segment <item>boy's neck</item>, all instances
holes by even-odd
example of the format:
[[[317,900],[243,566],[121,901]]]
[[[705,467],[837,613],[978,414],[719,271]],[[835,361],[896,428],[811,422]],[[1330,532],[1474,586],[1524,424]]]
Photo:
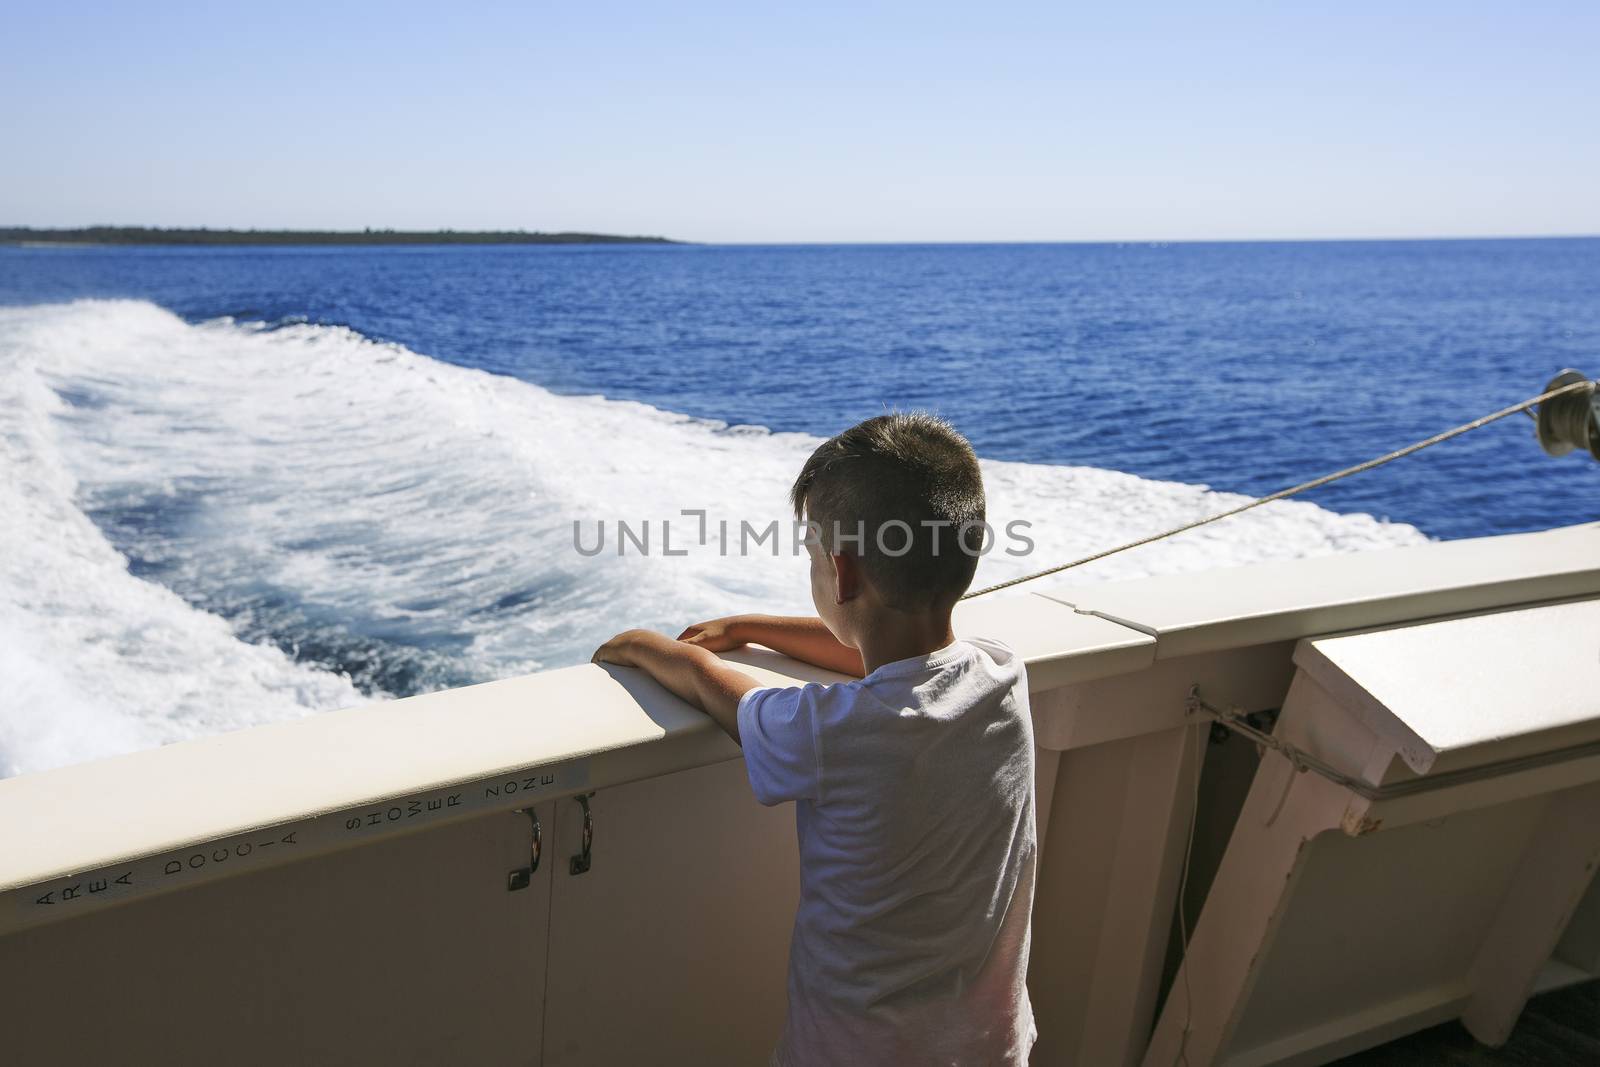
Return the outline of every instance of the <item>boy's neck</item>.
[[[865,671],[869,674],[885,664],[929,654],[950,645],[955,639],[948,610],[926,614],[913,614],[884,610],[865,620],[856,636]]]

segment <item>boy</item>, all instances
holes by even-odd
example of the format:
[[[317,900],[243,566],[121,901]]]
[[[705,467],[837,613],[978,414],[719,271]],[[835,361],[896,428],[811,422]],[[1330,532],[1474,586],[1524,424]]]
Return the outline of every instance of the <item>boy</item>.
[[[789,1015],[772,1062],[788,1065],[1025,1064],[1036,1034],[1025,985],[1036,858],[1033,738],[1022,662],[1003,644],[954,637],[950,613],[972,580],[984,532],[985,503],[979,467],[968,442],[941,419],[915,413],[878,416],[818,446],[792,487],[792,505],[810,525],[811,591],[819,618],[735,617],[692,625],[675,641],[641,629],[621,633],[596,651],[595,660],[638,667],[715,719],[743,748],[751,787],[761,804],[796,801],[802,886],[788,962]],[[752,642],[859,680],[767,689],[714,654]]]

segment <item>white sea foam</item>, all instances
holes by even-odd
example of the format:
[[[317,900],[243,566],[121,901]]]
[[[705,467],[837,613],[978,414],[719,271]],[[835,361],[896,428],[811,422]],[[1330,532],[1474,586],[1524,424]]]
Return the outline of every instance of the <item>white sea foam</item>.
[[[0,774],[18,773],[364,701],[403,678],[423,687],[581,662],[600,639],[629,624],[672,630],[694,619],[746,609],[806,610],[805,561],[789,551],[720,556],[716,521],[753,523],[786,522],[785,489],[817,438],[720,425],[600,397],[562,397],[528,383],[443,363],[339,328],[297,325],[274,330],[225,320],[192,326],[152,304],[133,301],[85,301],[0,311]],[[1092,468],[985,462],[992,522],[1030,521],[1034,552],[1021,558],[994,551],[979,569],[979,584],[1003,579],[1217,510],[1243,498]],[[1416,528],[1289,501],[1074,572],[1075,583],[1422,541]],[[651,523],[651,554],[616,554],[616,520]],[[606,521],[608,551],[588,558],[574,550],[573,522],[589,546],[599,520]],[[699,508],[712,522],[709,546],[690,545],[698,522],[681,511]],[[687,556],[662,555],[662,520]],[[134,556],[151,581],[129,571]]]

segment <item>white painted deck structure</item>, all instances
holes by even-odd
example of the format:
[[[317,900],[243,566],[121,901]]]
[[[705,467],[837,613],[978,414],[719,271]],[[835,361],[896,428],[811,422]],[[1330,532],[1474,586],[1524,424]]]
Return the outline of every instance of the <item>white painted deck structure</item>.
[[[1010,642],[1028,662],[1039,747],[1041,862],[1030,986],[1041,1033],[1037,1064],[1317,1063],[1458,1014],[1485,1040],[1503,1039],[1531,987],[1600,971],[1600,912],[1591,885],[1600,833],[1600,522],[1551,531],[977,600],[962,607],[956,629]],[[0,782],[0,1011],[14,1062],[614,1064],[762,1062],[782,1022],[785,955],[797,884],[792,812],[754,803],[735,747],[707,720],[634,671],[586,665],[226,735]],[[1359,792],[1231,736],[1215,743],[1186,702],[1193,685],[1214,706],[1279,712],[1274,735],[1361,781]],[[756,648],[735,656],[768,682],[829,677]],[[1192,816],[1195,840],[1186,897],[1193,935],[1181,967],[1173,936]],[[585,807],[593,819],[587,870],[582,862]]]
[[[1298,666],[1274,734],[1358,781],[1357,789],[1302,771],[1277,752],[1264,756],[1239,816],[1144,1063],[1174,1063],[1181,1047],[1190,1062],[1238,1064],[1318,1063],[1457,1016],[1481,1042],[1503,1043],[1535,985],[1592,977],[1600,967],[1600,943],[1591,931],[1557,948],[1600,863],[1600,599],[1586,599],[1301,640],[1293,657]]]

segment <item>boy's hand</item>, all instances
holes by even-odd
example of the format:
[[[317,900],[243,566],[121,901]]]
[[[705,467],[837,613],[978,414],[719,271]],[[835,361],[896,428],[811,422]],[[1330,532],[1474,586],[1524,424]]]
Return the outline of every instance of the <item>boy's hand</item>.
[[[739,741],[737,709],[743,695],[760,684],[755,679],[725,664],[707,648],[673,640],[651,630],[633,629],[618,634],[600,646],[592,656],[592,662],[613,664],[641,669],[674,694],[711,716],[735,741]]]
[[[734,616],[694,624],[688,627],[678,636],[677,640],[698,646],[714,652],[722,652],[741,647],[747,643],[748,639],[740,634],[737,627],[742,617]]]
[[[811,664],[846,675],[860,677],[866,673],[859,650],[840,644],[820,618],[746,614],[712,620],[691,625],[679,635],[678,642],[714,652],[723,652],[754,643]]]
[[[631,629],[618,634],[601,645],[591,657],[591,662],[598,663],[604,662],[627,666],[639,666],[635,652],[640,641],[645,635],[656,636],[653,632],[641,629]]]

